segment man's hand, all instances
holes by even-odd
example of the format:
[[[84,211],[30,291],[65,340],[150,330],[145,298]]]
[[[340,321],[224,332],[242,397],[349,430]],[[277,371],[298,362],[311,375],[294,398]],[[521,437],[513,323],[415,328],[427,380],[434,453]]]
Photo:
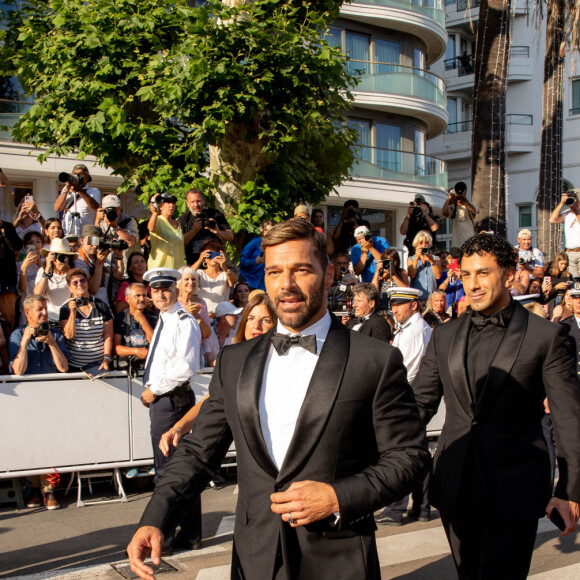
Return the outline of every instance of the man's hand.
[[[135,349],[135,354],[139,359],[144,360],[147,358],[148,352],[148,348],[146,347],[138,347],[136,348]]]
[[[161,561],[162,546],[164,539],[162,532],[157,527],[147,526],[143,526],[137,530],[127,548],[131,570],[141,578],[148,580],[155,580],[154,572],[152,568],[144,564],[145,557],[150,553],[153,565],[158,566]]]
[[[22,342],[27,344],[31,341],[30,340],[36,337],[36,328],[35,328],[31,326],[26,326],[22,336]]]
[[[96,218],[95,222],[98,223],[105,220],[105,212],[104,208],[98,208],[96,212]]]
[[[96,258],[96,262],[99,264],[104,264],[110,252],[110,250],[98,250]]]
[[[561,498],[552,497],[547,506],[546,510],[546,514],[549,518],[553,509],[557,508],[564,521],[566,528],[559,536],[565,536],[576,531],[578,520],[580,516],[580,505],[576,502],[560,499]]]
[[[152,392],[150,388],[146,388],[143,392],[141,396],[141,400],[143,404],[147,407],[156,400],[157,396],[153,393]]]
[[[292,520],[291,526],[296,527],[309,524],[323,519],[339,511],[338,499],[334,490],[329,484],[312,481],[292,482],[288,489],[284,492],[275,493],[270,496],[272,502],[271,509],[274,513],[281,514],[282,520],[289,523],[290,515]]]
[[[372,238],[369,242],[365,239],[360,242],[360,244],[362,252],[367,253],[369,253],[373,245]]]
[[[176,448],[181,438],[181,430],[172,428],[166,432],[160,437],[159,447],[165,457],[168,457],[171,445]]]
[[[49,346],[56,346],[56,341],[52,333],[49,331],[50,332],[46,335],[42,336],[37,336],[36,338],[37,342],[45,343]]]

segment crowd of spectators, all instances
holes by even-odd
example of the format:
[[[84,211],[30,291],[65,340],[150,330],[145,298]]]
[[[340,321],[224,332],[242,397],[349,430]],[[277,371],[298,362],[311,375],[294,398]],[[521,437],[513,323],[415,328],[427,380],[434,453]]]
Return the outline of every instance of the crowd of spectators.
[[[68,372],[91,368],[107,372],[116,366],[133,374],[143,369],[159,314],[153,304],[145,271],[171,267],[182,274],[177,286],[179,304],[196,319],[201,332],[200,365],[213,367],[221,347],[252,338],[270,329],[276,322],[274,309],[264,292],[264,267],[260,238],[275,224],[264,220],[260,234],[245,241],[237,263],[230,258],[224,244],[234,240],[234,234],[222,212],[207,207],[202,192],[194,187],[186,194],[187,212],[176,218],[176,197],[159,193],[150,200],[150,217],[142,228],[134,217],[122,213],[120,197],[111,194],[101,198],[100,190],[87,186],[92,179],[85,165],[77,165],[54,205],[61,217],[44,219],[33,199],[24,199],[16,210],[14,223],[0,222],[0,314],[0,350],[4,372],[22,374]],[[329,260],[334,264],[333,301],[348,328],[390,343],[407,321],[425,320],[418,327],[426,337],[431,329],[469,311],[461,281],[457,246],[443,252],[436,245],[437,220],[430,205],[419,195],[410,204],[400,230],[408,256],[405,270],[402,263],[404,253],[390,246],[389,241],[375,232],[354,199],[346,201],[334,231],[326,225],[324,211],[297,205],[293,219],[309,220],[328,240]],[[580,202],[574,199],[563,213],[553,214],[552,221],[564,223],[567,248],[545,265],[542,253],[532,246],[532,234],[528,229],[520,230],[514,250],[518,258],[518,269],[510,293],[533,312],[557,322],[570,319],[575,313],[570,291],[579,268],[580,242],[575,238],[580,225]],[[442,214],[454,221],[453,240],[459,244],[473,233],[475,208],[467,199],[461,182],[451,189]],[[416,296],[394,305],[389,297],[400,287]],[[44,498],[45,505],[55,505],[54,496]],[[560,209],[569,197],[564,194]]]

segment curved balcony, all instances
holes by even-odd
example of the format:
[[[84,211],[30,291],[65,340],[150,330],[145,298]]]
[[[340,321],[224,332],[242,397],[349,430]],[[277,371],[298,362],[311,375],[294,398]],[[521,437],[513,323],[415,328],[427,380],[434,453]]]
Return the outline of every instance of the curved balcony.
[[[445,9],[443,0],[354,0],[349,4],[342,4],[340,14],[346,18],[375,26],[403,32],[413,35],[423,41],[426,47],[426,56],[427,64],[431,64],[444,55],[447,41],[447,34],[445,28]]]
[[[362,72],[359,84],[352,92],[357,107],[377,110],[420,119],[427,125],[427,138],[435,137],[444,131],[448,121],[446,90],[445,82],[441,78],[426,70],[394,64],[349,60],[349,69]]]
[[[446,163],[439,159],[421,154],[396,150],[364,146],[359,146],[357,153],[357,158],[350,173],[352,177],[361,177],[374,179],[402,181],[425,185],[425,186],[447,188],[447,172]]]

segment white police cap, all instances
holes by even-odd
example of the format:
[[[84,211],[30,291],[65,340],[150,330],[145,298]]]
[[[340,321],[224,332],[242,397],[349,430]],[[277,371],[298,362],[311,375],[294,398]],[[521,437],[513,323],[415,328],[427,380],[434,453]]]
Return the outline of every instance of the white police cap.
[[[424,294],[421,290],[408,287],[398,287],[394,287],[388,288],[387,292],[391,303],[397,304],[398,303],[403,303],[411,301],[416,300]]]
[[[580,283],[579,281],[575,281],[570,289],[570,296],[580,296]]]
[[[161,267],[149,270],[144,274],[143,279],[153,288],[167,287],[181,279],[181,273],[174,269]]]

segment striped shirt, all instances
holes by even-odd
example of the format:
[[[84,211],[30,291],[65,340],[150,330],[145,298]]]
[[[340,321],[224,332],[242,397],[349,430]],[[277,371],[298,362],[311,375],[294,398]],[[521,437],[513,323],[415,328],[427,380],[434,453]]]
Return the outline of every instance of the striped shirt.
[[[75,337],[66,341],[69,354],[69,361],[72,366],[80,368],[90,365],[99,364],[103,361],[104,351],[104,323],[112,319],[112,315],[108,306],[102,301],[96,298],[91,303],[91,309],[88,316],[84,315],[78,308],[76,312],[75,329]],[[68,302],[60,309],[60,320],[64,321],[68,320],[70,313]]]

